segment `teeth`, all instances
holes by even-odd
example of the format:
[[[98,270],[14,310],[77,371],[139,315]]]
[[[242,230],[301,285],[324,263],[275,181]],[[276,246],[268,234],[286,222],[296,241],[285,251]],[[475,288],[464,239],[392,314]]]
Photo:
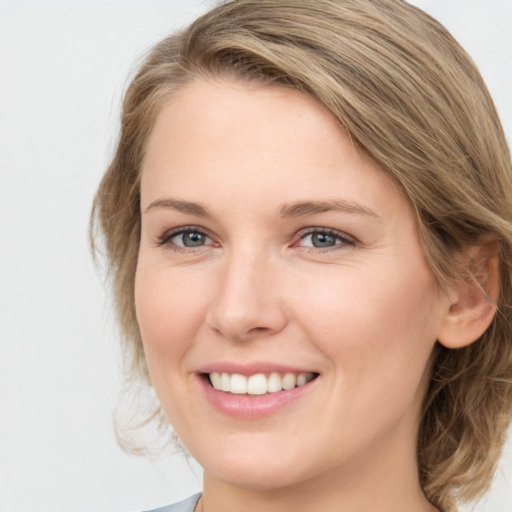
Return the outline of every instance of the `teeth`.
[[[221,390],[224,391],[229,392],[230,390],[230,378],[229,374],[225,373],[222,373],[221,378]]]
[[[221,375],[217,372],[214,372],[210,374],[210,379],[213,387],[217,390],[221,390],[222,388],[222,379]]]
[[[295,375],[291,373],[286,373],[283,378],[282,381],[282,385],[283,389],[288,390],[293,388],[297,385],[296,384],[297,379]]]
[[[209,376],[212,385],[214,389],[235,394],[263,395],[267,393],[273,393],[302,386],[314,378],[314,373],[302,373],[298,374],[288,373],[281,375],[275,372],[270,374],[268,377],[262,373],[252,375],[248,377],[240,374],[230,374],[226,373],[212,372]]]
[[[307,382],[307,375],[305,374],[300,374],[297,376],[296,385],[299,387],[303,385]]]
[[[268,379],[267,380],[267,392],[271,393],[278,392],[282,390],[282,381],[281,376],[277,373],[271,373]]]
[[[230,392],[234,394],[247,394],[247,379],[245,376],[238,374],[232,374],[230,380]]]
[[[262,395],[267,393],[267,380],[264,374],[256,374],[248,378],[247,385],[247,393],[253,395]]]

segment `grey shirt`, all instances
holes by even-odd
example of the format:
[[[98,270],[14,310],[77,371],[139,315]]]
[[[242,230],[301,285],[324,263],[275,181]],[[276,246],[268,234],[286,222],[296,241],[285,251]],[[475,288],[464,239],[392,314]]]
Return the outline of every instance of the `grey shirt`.
[[[193,512],[201,496],[201,493],[198,493],[180,502],[167,506],[152,510],[146,512]]]

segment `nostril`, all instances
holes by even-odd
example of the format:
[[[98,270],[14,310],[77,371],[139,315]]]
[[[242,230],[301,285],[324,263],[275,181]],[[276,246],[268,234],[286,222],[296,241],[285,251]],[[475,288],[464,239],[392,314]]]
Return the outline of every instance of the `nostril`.
[[[248,332],[261,333],[259,332],[264,332],[269,330],[269,328],[265,327],[255,327],[249,330],[251,331]]]

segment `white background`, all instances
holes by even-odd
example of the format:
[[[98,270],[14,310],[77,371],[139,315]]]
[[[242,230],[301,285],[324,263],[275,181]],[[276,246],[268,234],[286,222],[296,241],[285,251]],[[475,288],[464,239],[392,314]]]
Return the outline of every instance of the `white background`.
[[[111,418],[119,387],[119,355],[110,311],[101,280],[93,267],[87,246],[87,223],[92,196],[115,143],[120,99],[133,63],[150,45],[205,10],[213,2],[196,0],[134,0],[82,1],[0,0],[0,512],[131,512],[173,502],[201,488],[200,470],[190,471],[181,456],[174,456],[170,463],[155,463],[126,456],[115,444]],[[416,0],[417,4],[445,23],[476,60],[494,96],[508,135],[512,139],[512,0]],[[512,512],[512,450],[510,442],[491,495],[477,508],[481,512]]]

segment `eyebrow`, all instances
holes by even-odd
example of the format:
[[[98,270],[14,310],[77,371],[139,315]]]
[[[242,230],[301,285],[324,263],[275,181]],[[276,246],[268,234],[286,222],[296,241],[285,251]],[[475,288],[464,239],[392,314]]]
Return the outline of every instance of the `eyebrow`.
[[[280,209],[280,215],[283,217],[297,217],[301,216],[334,211],[339,212],[369,216],[376,218],[380,218],[380,216],[368,207],[359,204],[355,202],[344,200],[336,200],[332,201],[314,201],[300,202],[289,205],[285,204]]]
[[[359,204],[355,202],[344,200],[336,200],[332,201],[307,201],[294,203],[290,205],[286,204],[282,205],[279,211],[281,217],[296,217],[333,211],[351,214],[356,214],[379,218],[381,217],[368,207]],[[143,211],[145,213],[156,207],[172,209],[179,212],[191,215],[208,218],[212,217],[205,207],[197,203],[167,198],[162,198],[154,201]]]
[[[193,215],[201,217],[211,217],[206,208],[197,203],[185,201],[178,200],[169,198],[162,198],[154,201],[145,209],[143,213],[145,213],[154,208],[158,207],[172,209],[186,214]]]

